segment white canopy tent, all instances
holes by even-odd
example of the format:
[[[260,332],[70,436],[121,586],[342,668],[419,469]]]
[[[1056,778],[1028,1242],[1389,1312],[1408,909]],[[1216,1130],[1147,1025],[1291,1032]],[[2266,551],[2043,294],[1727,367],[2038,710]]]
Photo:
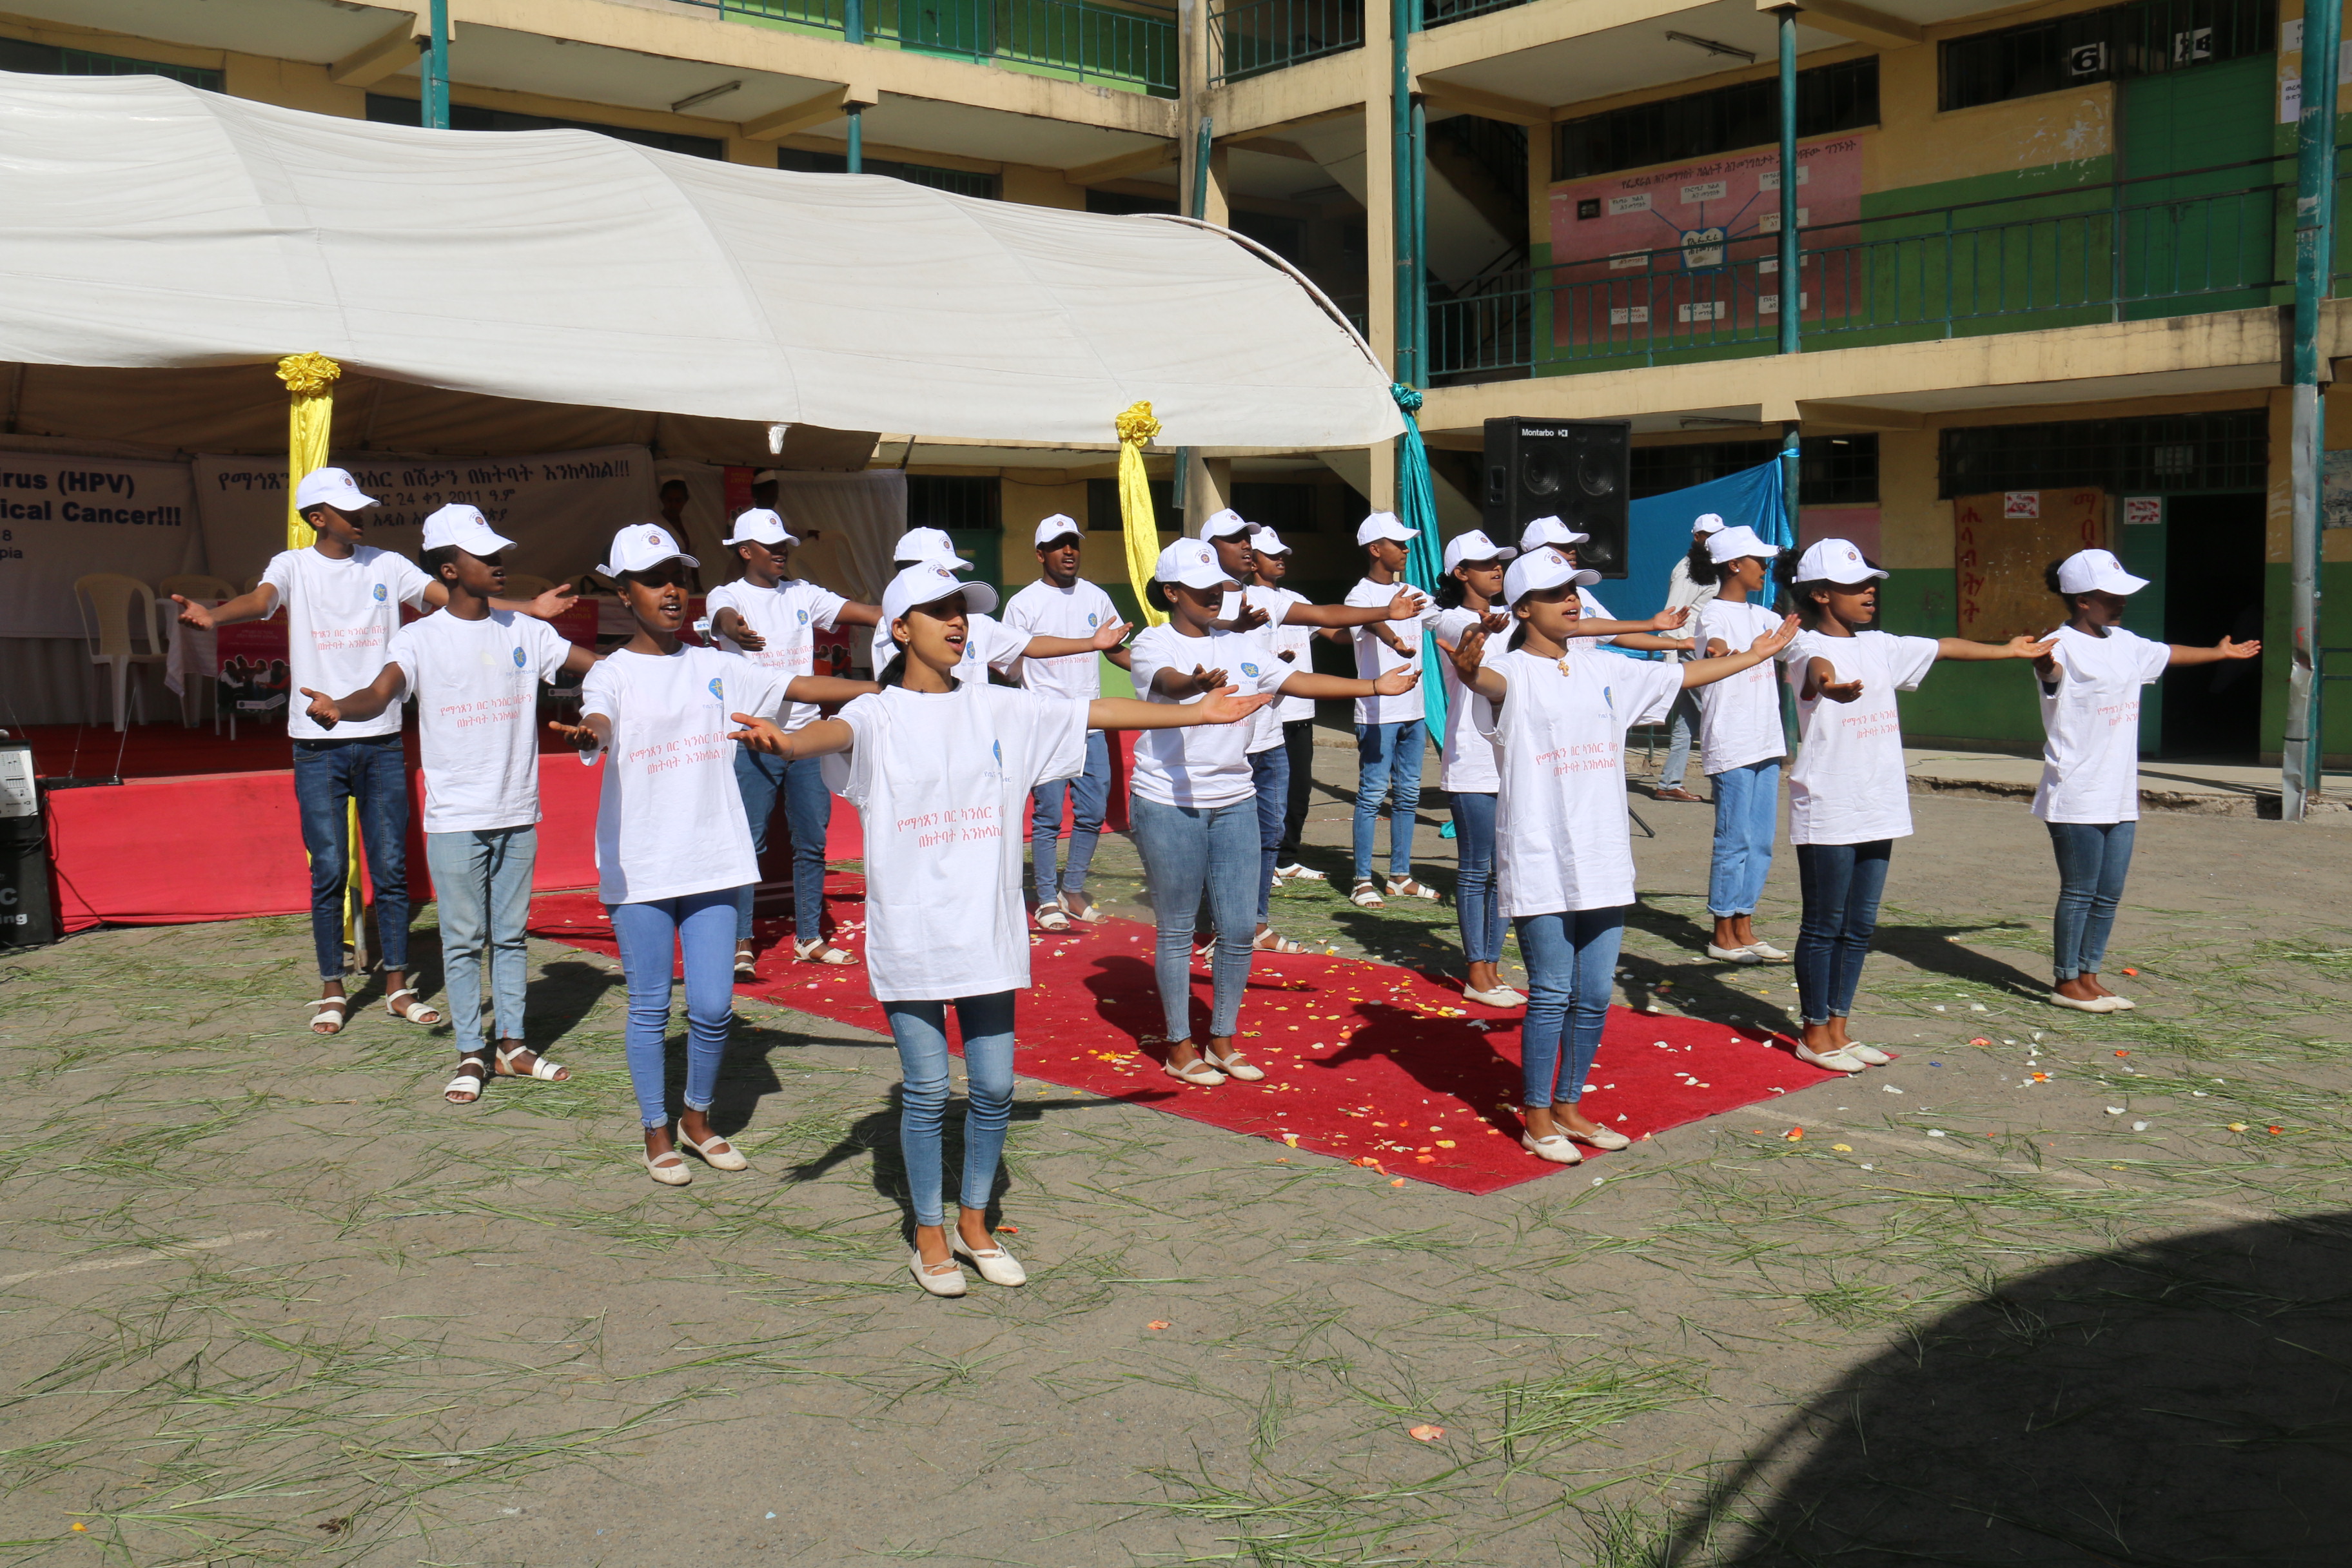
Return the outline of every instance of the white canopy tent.
[[[257,363],[314,350],[368,374],[454,391],[551,403],[969,438],[1099,444],[1129,403],[1150,400],[1168,446],[1315,450],[1369,446],[1402,429],[1383,370],[1306,282],[1224,231],[1150,217],[1113,217],[951,195],[888,178],[804,174],[709,162],[573,130],[482,135],[342,120],[228,98],[162,79],[0,76],[0,361],[76,366],[169,368]]]

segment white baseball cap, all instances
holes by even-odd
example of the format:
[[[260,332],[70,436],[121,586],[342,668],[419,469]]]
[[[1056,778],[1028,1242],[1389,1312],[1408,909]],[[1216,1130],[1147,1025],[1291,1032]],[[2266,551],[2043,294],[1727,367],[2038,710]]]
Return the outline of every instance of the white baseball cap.
[[[1276,531],[1266,528],[1258,528],[1250,535],[1249,545],[1254,553],[1268,555],[1280,555],[1291,553],[1291,548],[1285,543]]]
[[[1448,574],[1465,562],[1509,561],[1519,553],[1517,549],[1496,545],[1483,530],[1472,530],[1456,536],[1447,543],[1444,557],[1444,570]]]
[[[944,531],[936,528],[921,527],[908,530],[900,536],[894,547],[894,562],[900,564],[938,562],[956,570],[970,570],[970,565],[957,552],[951,538]]]
[[[1853,585],[1889,576],[1886,572],[1871,566],[1855,545],[1844,539],[1830,538],[1815,542],[1801,557],[1794,578],[1799,582],[1827,582],[1842,585]]]
[[[730,547],[747,542],[757,542],[763,545],[797,544],[800,541],[789,532],[779,514],[771,509],[752,508],[745,510],[735,519],[732,535],[721,542]]]
[[[453,503],[442,507],[424,519],[422,548],[426,551],[454,546],[478,557],[486,557],[514,547],[513,542],[493,531],[478,509],[470,505]]]
[[[1064,537],[1077,536],[1083,541],[1084,530],[1076,521],[1066,514],[1055,513],[1043,520],[1037,524],[1034,536],[1034,546],[1041,548]]]
[[[1355,540],[1358,546],[1365,546],[1378,540],[1409,541],[1418,536],[1418,531],[1405,528],[1393,512],[1381,511],[1370,514],[1356,531]]]
[[[782,476],[782,470],[771,468],[759,470],[754,475],[752,482],[756,484],[778,482]]]
[[[1780,552],[1780,548],[1764,541],[1748,526],[1717,527],[1706,535],[1709,559],[1718,564],[1748,556],[1771,560]]]
[[[362,492],[347,470],[341,468],[328,467],[312,470],[296,484],[295,507],[298,512],[318,505],[326,505],[344,513],[380,504],[377,500]]]
[[[2082,551],[2062,562],[2058,574],[2059,592],[2066,595],[2098,592],[2119,595],[2131,595],[2147,586],[2149,581],[2126,572],[2114,553],[2100,548]]]
[[[646,571],[672,559],[680,560],[689,566],[698,566],[698,561],[682,550],[667,529],[655,523],[635,523],[617,531],[606,552],[607,561],[593,569],[597,575],[616,581],[623,574]]]
[[[931,605],[961,592],[967,612],[985,613],[995,609],[999,598],[994,589],[984,583],[966,581],[943,562],[927,561],[908,565],[893,578],[884,593],[881,608],[885,628],[914,607]]]
[[[1531,520],[1526,526],[1517,543],[1521,553],[1532,552],[1545,546],[1564,546],[1580,544],[1589,541],[1590,535],[1570,529],[1557,514]]]
[[[1230,574],[1219,562],[1212,546],[1202,539],[1179,539],[1165,548],[1158,557],[1154,577],[1163,583],[1177,583],[1203,591],[1223,588],[1234,582]]]
[[[1200,537],[1204,540],[1213,540],[1233,536],[1247,536],[1255,527],[1233,509],[1227,508],[1215,512],[1204,521]]]
[[[1558,549],[1547,546],[1521,554],[1507,572],[1504,589],[1506,604],[1515,605],[1528,594],[1565,584],[1584,587],[1601,580],[1598,572],[1576,567]]]
[[[1702,514],[1694,520],[1692,531],[1695,537],[1702,537],[1713,534],[1727,528],[1725,521],[1719,514],[1710,512]]]

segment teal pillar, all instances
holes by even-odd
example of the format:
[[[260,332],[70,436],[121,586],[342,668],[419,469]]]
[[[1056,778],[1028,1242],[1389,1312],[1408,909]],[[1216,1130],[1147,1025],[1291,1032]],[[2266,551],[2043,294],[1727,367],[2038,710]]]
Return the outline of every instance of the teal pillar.
[[[428,41],[421,60],[421,122],[425,128],[448,129],[450,125],[448,57],[450,34],[447,0],[431,0],[428,16]]]
[[[862,174],[862,105],[851,104],[848,108],[848,121],[846,132],[845,168],[849,174]],[[845,0],[844,30],[845,42],[862,45],[865,41],[863,0]]]
[[[1796,9],[1783,7],[1774,13],[1778,20],[1779,66],[1778,84],[1780,198],[1779,270],[1780,321],[1779,353],[1800,353],[1801,312],[1803,298],[1799,226],[1796,86]]]
[[[2307,0],[2304,23],[2295,222],[2295,287],[2292,365],[2292,500],[2289,700],[2281,750],[2283,817],[2303,821],[2309,797],[2321,784],[2323,700],[2321,616],[2322,491],[2325,460],[2325,424],[2318,333],[2321,304],[2332,287],[2332,231],[2336,183],[2336,68],[2341,37],[2341,0]]]

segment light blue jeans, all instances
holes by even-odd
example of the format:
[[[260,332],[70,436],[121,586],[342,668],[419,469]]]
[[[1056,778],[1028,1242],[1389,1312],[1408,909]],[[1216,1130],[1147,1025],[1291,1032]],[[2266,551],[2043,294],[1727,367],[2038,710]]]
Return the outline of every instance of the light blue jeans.
[[[813,941],[823,934],[823,889],[832,796],[823,782],[820,757],[776,758],[739,746],[734,763],[735,778],[744,804],[755,856],[764,853],[776,799],[782,793],[793,844],[795,934],[800,942]],[[752,939],[755,885],[747,885],[739,890],[735,939],[739,943]]]
[[[2053,974],[2061,982],[2099,973],[2130,866],[2136,835],[2136,822],[2110,824],[2048,823],[2047,826],[2060,873],[2060,889],[2053,925]]]
[[[1169,1041],[1191,1040],[1191,972],[1195,916],[1205,889],[1217,939],[1212,964],[1213,995],[1210,1035],[1215,1038],[1234,1036],[1251,965],[1256,898],[1253,887],[1261,861],[1256,801],[1250,798],[1215,808],[1168,805],[1136,795],[1131,802],[1131,832],[1144,863],[1157,928],[1154,970]]]
[[[1524,1105],[1529,1108],[1578,1101],[1596,1056],[1613,986],[1625,919],[1624,906],[1517,917],[1514,924],[1530,981],[1522,1034]]]
[[[1249,755],[1256,792],[1255,808],[1260,850],[1259,878],[1256,895],[1256,922],[1263,924],[1270,922],[1270,894],[1283,839],[1288,802],[1289,758],[1286,745],[1279,744]]]
[[[1781,760],[1772,758],[1711,774],[1714,789],[1715,824],[1708,894],[1708,911],[1718,919],[1754,914],[1768,878],[1774,854]]]
[[[1451,797],[1459,861],[1455,899],[1465,962],[1491,963],[1500,961],[1505,924],[1499,907],[1499,889],[1495,872],[1496,817],[1498,797],[1495,793],[1454,793]]]
[[[684,1102],[686,1108],[706,1112],[712,1103],[732,1020],[734,935],[739,889],[723,889],[668,899],[607,906],[622,960],[627,992],[626,1060],[645,1128],[667,1125],[666,1048],[675,962],[683,952],[688,1033]]]
[[[1360,773],[1353,824],[1354,878],[1359,883],[1370,879],[1379,810],[1384,797],[1393,793],[1391,820],[1391,847],[1388,874],[1392,880],[1410,876],[1426,731],[1422,720],[1374,725],[1357,724]]]
[[[444,981],[457,1050],[462,1054],[483,1050],[482,952],[487,944],[495,1039],[517,1042],[523,1040],[528,963],[525,934],[536,849],[536,826],[528,826],[495,830],[425,834],[425,858],[436,890],[443,959]]]
[[[950,1003],[940,1001],[892,1001],[882,1005],[899,1054],[903,1080],[901,1115],[902,1158],[918,1225],[943,1225],[943,1127],[950,1087],[945,1014]],[[1014,1091],[1014,993],[1009,991],[954,1000],[964,1047],[967,1092],[960,1204],[966,1208],[984,1209],[991,1199],[1005,1139]]]
[[[1083,892],[1105,818],[1110,781],[1108,742],[1103,731],[1087,732],[1086,767],[1078,778],[1039,784],[1033,791],[1030,847],[1036,900],[1041,906],[1055,899],[1058,892]],[[1074,797],[1067,863],[1056,882],[1055,866],[1066,797]]]
[[[1669,745],[1659,780],[1659,788],[1678,789],[1684,786],[1699,714],[1696,692],[1685,687],[1675,698],[1670,712]]]

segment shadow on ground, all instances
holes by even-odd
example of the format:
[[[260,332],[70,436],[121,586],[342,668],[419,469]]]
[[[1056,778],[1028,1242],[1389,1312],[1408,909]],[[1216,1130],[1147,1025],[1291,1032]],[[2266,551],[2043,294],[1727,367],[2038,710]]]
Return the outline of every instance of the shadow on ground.
[[[2352,1215],[2336,1214],[2189,1235],[2062,1266],[2018,1279],[1921,1328],[1823,1393],[1716,1486],[1702,1507],[1627,1562],[1753,1568],[1837,1563],[1842,1568],[1890,1568],[1895,1564],[2114,1564],[2137,1568],[2339,1565],[2352,1554]]]

